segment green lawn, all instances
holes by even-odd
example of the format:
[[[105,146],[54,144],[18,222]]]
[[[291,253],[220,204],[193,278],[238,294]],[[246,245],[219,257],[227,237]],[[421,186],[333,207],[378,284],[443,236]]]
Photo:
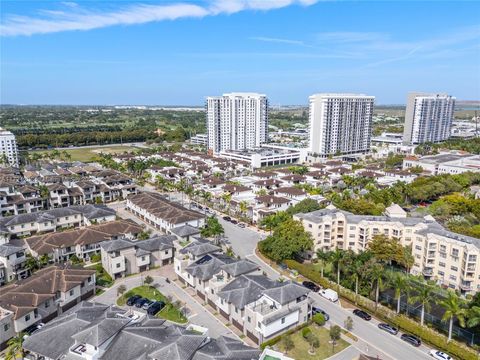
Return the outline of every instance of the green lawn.
[[[130,146],[112,145],[113,146],[103,147],[82,148],[76,149],[66,149],[64,150],[72,156],[71,161],[91,162],[95,161],[98,156],[100,152],[112,154],[117,153],[122,153],[126,151],[132,151],[138,149]],[[35,151],[42,154],[46,153],[51,152],[51,150],[47,151],[45,150]]]
[[[161,301],[165,302],[167,304],[156,316],[167,320],[179,323],[186,323],[187,320],[180,310],[173,305],[164,295],[155,288],[147,285],[143,285],[132,289],[127,292],[121,296],[117,300],[117,305],[122,306],[126,304],[126,300],[130,297],[134,295],[139,295],[150,300]]]
[[[101,263],[96,263],[98,264],[87,266],[84,267],[87,268],[94,268],[96,271],[96,285],[104,287],[108,287],[112,286],[114,281],[113,280],[110,276],[103,268]]]
[[[310,325],[309,327],[312,331],[318,338],[320,342],[320,347],[316,349],[315,355],[311,355],[308,353],[309,345],[307,341],[302,337],[301,330],[291,335],[291,338],[295,345],[293,349],[288,352],[287,356],[297,359],[305,359],[318,360],[325,359],[341,351],[349,346],[347,342],[341,339],[337,343],[333,352],[332,349],[332,344],[328,342],[330,341],[329,330],[324,327],[319,327],[315,325]],[[280,352],[285,352],[283,346],[281,339],[275,346]]]

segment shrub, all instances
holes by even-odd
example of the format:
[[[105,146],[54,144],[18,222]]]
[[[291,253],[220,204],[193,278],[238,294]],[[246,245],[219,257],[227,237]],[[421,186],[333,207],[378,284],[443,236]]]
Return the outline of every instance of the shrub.
[[[302,329],[302,337],[305,339],[309,338],[308,337],[312,332],[310,328],[306,327]]]
[[[318,313],[313,316],[313,320],[318,326],[322,326],[326,323],[325,318],[322,313]]]
[[[287,336],[292,334],[301,329],[302,329],[308,325],[308,323],[304,323],[293,329],[288,330],[287,332],[262,343],[259,348],[263,351],[266,347],[271,347],[276,344],[281,340],[283,336]]]

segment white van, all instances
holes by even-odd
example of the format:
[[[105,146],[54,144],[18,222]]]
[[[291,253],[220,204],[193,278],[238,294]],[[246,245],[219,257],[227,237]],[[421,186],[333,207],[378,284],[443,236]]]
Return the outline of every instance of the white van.
[[[331,301],[332,302],[337,302],[338,300],[338,296],[337,292],[331,289],[323,289],[319,291],[319,294],[323,297]]]

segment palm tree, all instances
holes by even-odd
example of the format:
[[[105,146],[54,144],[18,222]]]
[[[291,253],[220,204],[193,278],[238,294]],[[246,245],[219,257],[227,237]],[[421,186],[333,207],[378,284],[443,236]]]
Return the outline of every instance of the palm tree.
[[[323,279],[324,275],[324,271],[325,263],[329,260],[330,256],[329,252],[326,252],[322,250],[317,250],[317,253],[316,253],[318,261],[320,262],[321,266],[321,276]]]
[[[467,316],[468,320],[467,321],[467,327],[469,327],[469,328],[478,326],[480,323],[480,307],[478,306],[472,306],[468,311]]]
[[[379,263],[375,263],[372,267],[370,273],[370,277],[372,281],[372,286],[374,282],[375,284],[375,310],[377,309],[379,301],[379,294],[380,290],[383,286],[384,266]]]
[[[332,263],[336,269],[337,271],[337,289],[339,292],[340,284],[340,276],[341,266],[345,256],[345,254],[342,250],[336,249],[335,250],[335,251],[329,253],[329,258]]]
[[[239,204],[239,209],[242,216],[243,216],[247,213],[248,209],[248,203],[245,201],[241,201]]]
[[[424,326],[424,316],[425,310],[429,311],[431,307],[431,303],[435,300],[434,291],[434,287],[426,283],[422,283],[419,287],[415,289],[415,295],[411,297],[408,301],[413,304],[416,303],[420,303],[422,307],[421,310],[421,325]]]
[[[457,318],[461,326],[465,326],[465,317],[467,313],[467,309],[464,307],[464,303],[456,293],[449,290],[447,298],[443,299],[437,303],[446,310],[442,318],[443,322],[449,320],[448,343],[452,338],[452,334],[453,322],[454,318]]]
[[[265,217],[261,220],[261,224],[264,228],[265,227],[269,229],[270,236],[272,233],[272,231],[274,227],[275,227],[277,223],[274,215],[270,215],[266,217]]]
[[[397,314],[400,312],[401,298],[402,293],[408,285],[408,280],[406,276],[400,273],[394,272],[396,273],[389,273],[388,276],[388,280],[389,284],[393,287],[395,291],[394,294],[394,298],[397,302],[397,306],[396,310]]]
[[[359,285],[361,270],[363,264],[359,259],[355,258],[349,265],[348,267],[352,277],[354,278],[355,282],[355,304],[357,304],[358,297]]]
[[[5,360],[14,360],[18,358],[23,360],[24,356],[23,345],[24,335],[22,332],[15,337],[11,338],[7,343],[7,350],[5,358]]]

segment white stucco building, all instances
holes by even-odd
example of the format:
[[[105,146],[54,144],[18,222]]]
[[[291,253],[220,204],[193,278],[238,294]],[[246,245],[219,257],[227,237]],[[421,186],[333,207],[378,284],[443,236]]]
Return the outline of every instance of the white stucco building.
[[[2,163],[6,165],[14,166],[18,166],[18,150],[15,135],[11,132],[0,127],[0,156],[2,156]]]
[[[266,95],[255,93],[229,93],[216,97],[208,97],[206,101],[206,115],[207,123],[208,149],[216,153],[226,150],[238,150],[251,149],[259,146],[268,141],[268,100]]]
[[[372,120],[375,97],[361,94],[313,94],[309,99],[310,152],[324,156],[339,154],[349,154],[366,153],[370,151]]]
[[[446,140],[451,136],[451,132],[455,103],[456,98],[446,94],[433,94],[409,93],[407,100],[403,141],[407,144],[420,144],[428,142],[438,142]]]

